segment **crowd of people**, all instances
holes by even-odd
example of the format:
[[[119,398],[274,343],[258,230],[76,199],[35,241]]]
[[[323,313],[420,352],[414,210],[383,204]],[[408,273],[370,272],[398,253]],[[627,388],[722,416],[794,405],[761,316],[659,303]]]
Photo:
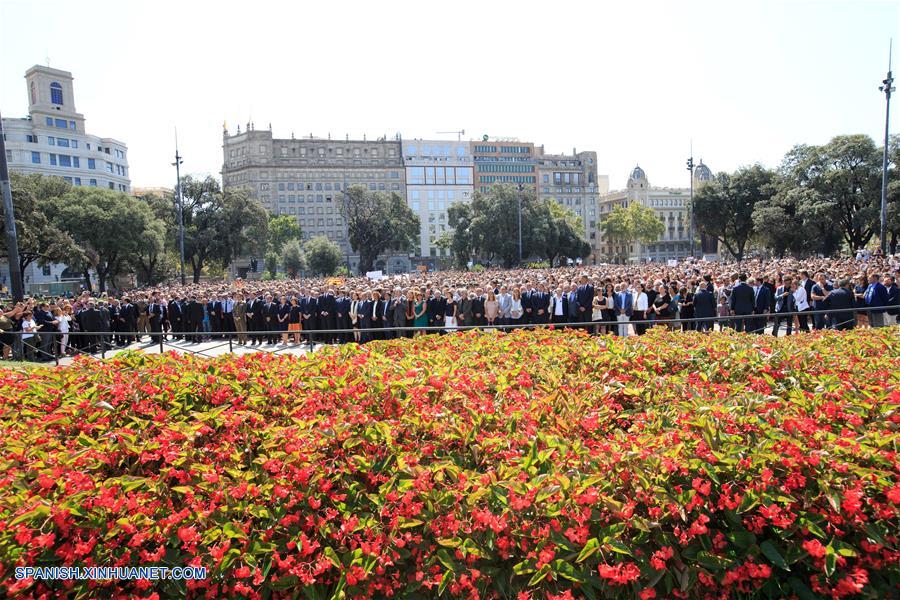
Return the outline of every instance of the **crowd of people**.
[[[56,356],[126,346],[136,342],[180,339],[187,343],[232,337],[235,344],[250,346],[357,342],[453,331],[460,328],[551,324],[583,327],[595,334],[640,335],[653,326],[705,331],[716,328],[777,335],[826,328],[846,329],[861,325],[877,327],[898,323],[900,258],[858,257],[853,258],[727,262],[683,261],[673,266],[659,264],[582,266],[547,269],[418,272],[373,280],[365,278],[329,278],[158,286],[98,297],[86,292],[75,297],[33,298],[0,308],[0,341],[4,358],[10,358],[15,332],[21,332],[27,359],[51,360]]]

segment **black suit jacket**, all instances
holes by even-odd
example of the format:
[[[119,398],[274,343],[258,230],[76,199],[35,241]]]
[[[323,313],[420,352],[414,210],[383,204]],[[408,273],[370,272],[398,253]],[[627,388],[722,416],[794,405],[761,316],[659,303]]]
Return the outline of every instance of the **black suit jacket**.
[[[694,294],[694,318],[713,318],[716,314],[716,296],[706,288],[701,288]]]
[[[591,313],[594,295],[594,286],[588,284],[578,286],[576,293],[576,304],[578,309],[583,308],[585,309],[584,313]]]
[[[844,288],[835,288],[824,301],[826,310],[835,311],[834,313],[829,315],[835,322],[840,323],[851,322],[855,321],[855,311],[848,310],[842,311],[844,309],[852,309],[856,308],[856,302],[855,295],[851,291]]]
[[[763,314],[770,311],[771,301],[771,293],[768,287],[762,284],[759,288],[755,301],[755,312],[758,314]]]
[[[753,288],[744,282],[739,282],[732,290],[729,305],[736,315],[745,315],[753,313],[755,305],[755,294]]]

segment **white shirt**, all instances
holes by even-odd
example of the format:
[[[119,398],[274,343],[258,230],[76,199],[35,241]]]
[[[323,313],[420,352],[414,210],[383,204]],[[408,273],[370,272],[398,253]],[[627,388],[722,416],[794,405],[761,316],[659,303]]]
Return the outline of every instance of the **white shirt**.
[[[59,322],[58,327],[61,333],[69,333],[69,316],[61,315],[58,319]]]
[[[793,292],[798,311],[802,311],[808,309],[809,305],[807,299],[807,295],[805,290],[802,286],[798,286],[797,290]]]
[[[645,292],[636,292],[635,295],[634,306],[634,310],[640,311],[644,311],[649,308],[648,303],[648,298]]]
[[[554,315],[561,316],[563,315],[563,298],[560,296],[554,296]]]
[[[23,339],[28,339],[34,336],[36,334],[25,330],[30,329],[36,328],[36,323],[33,318],[31,319],[23,319],[22,323]]]

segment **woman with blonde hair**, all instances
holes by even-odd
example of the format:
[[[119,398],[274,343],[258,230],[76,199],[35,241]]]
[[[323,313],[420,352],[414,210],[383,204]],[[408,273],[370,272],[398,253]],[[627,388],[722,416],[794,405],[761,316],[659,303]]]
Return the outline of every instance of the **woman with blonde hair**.
[[[353,331],[353,338],[356,343],[360,343],[361,336],[359,314],[359,309],[361,304],[360,295],[357,291],[352,291],[350,295],[351,299],[351,303],[349,313]]]

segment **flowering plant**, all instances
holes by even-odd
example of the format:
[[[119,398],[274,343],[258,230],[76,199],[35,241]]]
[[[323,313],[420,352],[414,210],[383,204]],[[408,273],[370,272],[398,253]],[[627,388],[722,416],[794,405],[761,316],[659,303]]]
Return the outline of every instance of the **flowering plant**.
[[[68,368],[0,372],[0,593],[10,596],[162,596],[356,598],[365,597],[586,598],[894,596],[900,584],[898,454],[900,343],[897,328],[817,333],[787,338],[652,331],[636,339],[590,338],[579,332],[544,330],[492,335],[475,332],[330,348],[305,358],[256,354],[206,360],[190,356],[125,354],[104,362],[81,358]],[[206,566],[210,577],[201,581],[67,581],[15,580],[15,566],[139,566]]]

